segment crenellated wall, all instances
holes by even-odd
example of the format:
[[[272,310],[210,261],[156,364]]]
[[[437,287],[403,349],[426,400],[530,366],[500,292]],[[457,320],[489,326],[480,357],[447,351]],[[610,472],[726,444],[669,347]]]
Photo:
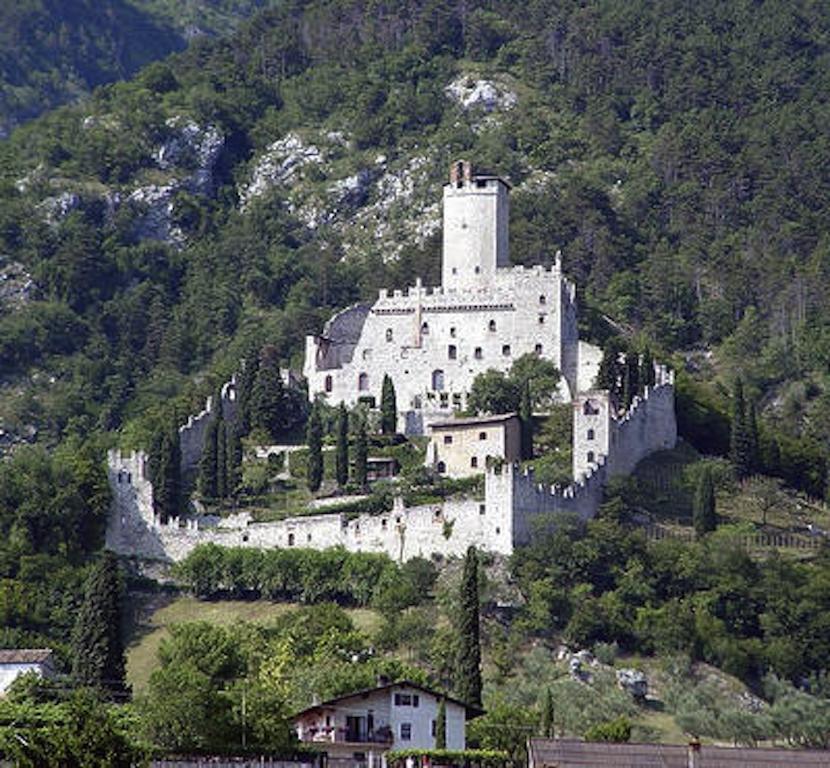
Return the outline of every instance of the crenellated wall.
[[[179,432],[182,461],[182,472],[189,472],[197,467],[202,452],[206,431],[214,416],[214,396],[209,396],[206,401],[205,408],[197,414],[190,416],[185,424],[179,426]],[[223,418],[227,421],[233,420],[236,415],[236,378],[234,375],[231,380],[223,385],[220,391]]]

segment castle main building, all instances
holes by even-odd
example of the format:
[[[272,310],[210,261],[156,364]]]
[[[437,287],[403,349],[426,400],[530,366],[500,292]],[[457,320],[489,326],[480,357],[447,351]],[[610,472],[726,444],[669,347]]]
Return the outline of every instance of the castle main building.
[[[427,424],[463,407],[475,376],[491,368],[507,372],[517,358],[530,352],[552,361],[562,373],[561,396],[566,401],[592,386],[601,350],[578,340],[575,286],[563,276],[558,253],[553,267],[523,267],[510,265],[508,232],[510,184],[496,176],[474,176],[469,162],[453,163],[443,194],[442,286],[426,287],[419,282],[405,290],[382,290],[375,304],[357,304],[331,317],[320,336],[307,336],[304,370],[311,399],[322,393],[330,403],[379,403],[383,378],[387,374],[394,380],[402,432],[421,434]]]

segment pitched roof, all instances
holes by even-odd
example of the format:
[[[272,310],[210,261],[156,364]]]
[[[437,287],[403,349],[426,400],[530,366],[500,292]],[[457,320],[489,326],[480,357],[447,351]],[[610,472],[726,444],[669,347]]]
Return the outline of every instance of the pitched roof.
[[[400,680],[368,688],[357,690],[313,705],[295,713],[292,718],[298,717],[307,713],[323,708],[336,706],[337,704],[356,697],[364,697],[370,694],[384,691],[400,687],[412,688],[456,704],[465,708],[466,719],[472,719],[484,714],[484,710],[477,706],[465,703],[455,698],[409,680]]]
[[[0,664],[38,663],[42,663],[51,660],[53,653],[52,649],[6,649],[0,651]]]
[[[497,414],[488,416],[461,418],[456,418],[433,422],[430,426],[432,429],[439,428],[446,428],[470,426],[492,423],[502,423],[518,417],[516,413],[508,413],[506,414]]]
[[[612,766],[616,768],[688,768],[691,764],[701,768],[737,768],[785,766],[800,768],[830,768],[830,751],[763,748],[737,748],[702,745],[680,745],[585,742],[574,739],[553,739],[531,738],[529,747],[531,762],[534,768],[575,768]]]

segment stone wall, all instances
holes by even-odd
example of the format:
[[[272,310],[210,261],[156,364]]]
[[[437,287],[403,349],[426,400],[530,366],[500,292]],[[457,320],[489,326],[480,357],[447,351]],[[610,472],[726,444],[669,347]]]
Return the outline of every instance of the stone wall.
[[[188,472],[195,469],[198,465],[202,452],[205,436],[208,426],[215,416],[214,409],[214,396],[209,396],[206,401],[205,408],[197,414],[190,416],[185,424],[179,427],[182,462],[182,472]],[[232,421],[236,416],[236,376],[223,385],[220,392],[223,418],[227,421]]]

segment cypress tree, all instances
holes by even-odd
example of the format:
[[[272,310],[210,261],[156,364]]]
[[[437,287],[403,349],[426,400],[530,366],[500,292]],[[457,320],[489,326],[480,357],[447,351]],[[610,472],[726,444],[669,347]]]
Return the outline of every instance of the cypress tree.
[[[361,489],[366,489],[368,481],[367,473],[368,459],[368,443],[366,425],[363,419],[359,425],[355,443],[355,461],[354,480],[357,486]]]
[[[208,425],[205,434],[202,453],[200,460],[198,484],[201,495],[206,498],[217,498],[217,445],[218,423],[214,418]]]
[[[478,557],[476,547],[470,546],[465,557],[460,594],[459,621],[458,633],[459,639],[455,685],[458,696],[465,703],[481,707],[482,695],[481,660],[479,614],[478,573]]]
[[[756,407],[754,401],[750,401],[748,409],[747,424],[747,435],[749,450],[749,465],[751,474],[754,474],[761,470],[759,431],[757,421]]]
[[[436,719],[435,749],[440,750],[446,749],[447,740],[446,739],[446,729],[447,723],[446,704],[445,699],[441,698],[438,709]]]
[[[554,738],[554,707],[551,689],[548,687],[546,689],[541,718],[541,736],[547,738]]]
[[[348,433],[348,414],[345,405],[342,401],[339,408],[337,424],[336,463],[336,478],[338,485],[342,488],[348,483],[349,458]]]
[[[396,395],[393,382],[390,376],[386,374],[383,379],[381,399],[381,430],[384,435],[391,435],[396,433],[397,418]]]
[[[521,397],[519,413],[521,425],[521,453],[523,459],[531,459],[533,456],[533,422],[532,403],[530,387],[530,381],[528,380],[523,388]]]
[[[116,555],[106,550],[93,566],[85,583],[83,602],[78,612],[72,634],[72,675],[78,685],[94,688],[113,698],[126,696],[129,690],[125,680],[125,658],[121,632],[122,628],[121,602],[123,591],[123,585]]]
[[[224,499],[228,496],[227,444],[227,426],[225,420],[218,417],[217,422],[216,474],[216,488],[218,497]]]
[[[164,432],[160,445],[158,462],[155,474],[157,481],[153,483],[155,507],[158,514],[164,519],[174,516],[179,512],[181,497],[181,457],[179,435],[178,429],[174,427]]]
[[[318,405],[315,403],[312,408],[307,429],[307,444],[308,448],[307,469],[307,483],[310,490],[315,493],[320,488],[323,477],[322,432],[321,418]]]
[[[693,523],[697,536],[700,537],[714,530],[717,526],[716,502],[712,470],[705,466],[698,480],[693,499]]]
[[[226,422],[226,463],[227,485],[226,492],[229,497],[235,497],[238,493],[241,482],[241,468],[243,456],[242,444],[238,430],[234,425]]]
[[[616,337],[609,340],[604,349],[602,358],[599,365],[594,385],[599,389],[609,390],[613,400],[618,400],[620,396],[623,377],[625,370],[621,357],[624,351],[622,341]]]
[[[263,358],[260,363],[253,386],[250,405],[250,425],[252,429],[262,429],[272,438],[276,438],[283,427],[285,422],[283,411],[285,407],[285,395],[277,357],[274,349],[266,349],[263,354]]]
[[[625,411],[630,408],[634,398],[640,390],[639,376],[640,370],[639,356],[636,353],[630,352],[626,354],[623,367],[622,406]]]
[[[743,390],[742,380],[739,376],[735,381],[733,396],[733,405],[730,438],[730,459],[734,466],[738,478],[742,480],[749,476],[752,471],[752,449]]]
[[[237,380],[237,425],[240,435],[247,434],[251,428],[250,415],[254,384],[256,380],[259,367],[259,352],[257,347],[252,345],[247,351],[242,362]]]
[[[654,366],[654,360],[651,351],[649,347],[645,347],[640,362],[640,383],[643,388],[654,386],[656,380]]]

